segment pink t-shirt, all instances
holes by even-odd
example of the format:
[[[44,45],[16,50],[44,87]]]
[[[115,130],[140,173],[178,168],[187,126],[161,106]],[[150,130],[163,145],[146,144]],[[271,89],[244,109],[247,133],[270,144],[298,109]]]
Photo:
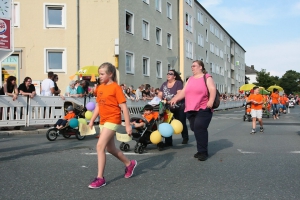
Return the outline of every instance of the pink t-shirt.
[[[208,96],[208,91],[204,81],[205,81],[203,77],[198,78],[194,78],[192,75],[188,80],[188,82],[185,89],[185,112],[190,111],[197,111],[201,109],[206,109],[207,107],[207,103],[209,99]],[[206,74],[206,78],[211,77],[211,75],[210,74]]]

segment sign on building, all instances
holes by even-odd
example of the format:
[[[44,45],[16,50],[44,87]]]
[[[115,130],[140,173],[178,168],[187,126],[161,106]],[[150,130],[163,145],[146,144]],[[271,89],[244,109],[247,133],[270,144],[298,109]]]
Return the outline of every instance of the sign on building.
[[[1,62],[13,53],[14,49],[13,30],[12,21],[13,23],[12,14],[13,0],[3,0],[1,1],[0,2],[0,62]],[[3,74],[2,68],[0,71],[0,85],[2,85],[3,81]]]

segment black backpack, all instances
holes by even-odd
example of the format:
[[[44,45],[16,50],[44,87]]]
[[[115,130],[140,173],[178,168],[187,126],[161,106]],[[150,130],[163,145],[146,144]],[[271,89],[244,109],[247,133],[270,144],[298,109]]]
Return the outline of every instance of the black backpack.
[[[213,104],[212,108],[215,109],[219,107],[220,103],[220,94],[218,90],[216,88],[216,94]],[[206,79],[206,75],[205,73],[203,77],[204,77],[205,84],[208,92],[208,96],[210,96],[210,95],[207,85]]]

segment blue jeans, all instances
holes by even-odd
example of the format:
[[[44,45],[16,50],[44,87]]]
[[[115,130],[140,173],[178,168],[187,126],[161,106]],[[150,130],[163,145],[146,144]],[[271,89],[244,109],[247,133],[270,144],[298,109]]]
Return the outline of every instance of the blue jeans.
[[[187,126],[186,123],[186,115],[184,111],[184,109],[179,109],[175,110],[170,111],[173,113],[173,117],[181,122],[183,126],[183,130],[181,134],[183,139],[189,139]],[[170,137],[165,138],[165,143],[168,144],[172,144],[172,136]]]
[[[272,104],[273,116],[276,116],[279,112],[279,105],[277,104]]]
[[[187,112],[187,117],[190,123],[190,127],[191,129],[194,133],[197,143],[197,151],[200,153],[206,153],[207,155],[208,149],[208,130],[207,130],[212,118],[213,113],[212,113],[211,109],[207,108],[205,110],[201,109],[198,111],[191,111]]]

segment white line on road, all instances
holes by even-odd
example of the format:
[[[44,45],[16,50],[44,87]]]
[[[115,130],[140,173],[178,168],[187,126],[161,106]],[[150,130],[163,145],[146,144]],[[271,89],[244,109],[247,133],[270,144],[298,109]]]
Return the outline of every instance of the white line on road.
[[[300,154],[300,151],[291,151],[288,153],[299,154]]]
[[[155,153],[148,153],[146,152],[141,154],[132,152],[123,152],[124,155],[151,155]],[[93,153],[84,153],[82,154],[89,155],[97,155],[97,153],[95,152],[91,152]],[[111,155],[111,154],[106,152],[106,155]]]
[[[237,149],[240,153],[245,154],[256,154],[260,152],[254,152],[244,151],[240,149]]]

